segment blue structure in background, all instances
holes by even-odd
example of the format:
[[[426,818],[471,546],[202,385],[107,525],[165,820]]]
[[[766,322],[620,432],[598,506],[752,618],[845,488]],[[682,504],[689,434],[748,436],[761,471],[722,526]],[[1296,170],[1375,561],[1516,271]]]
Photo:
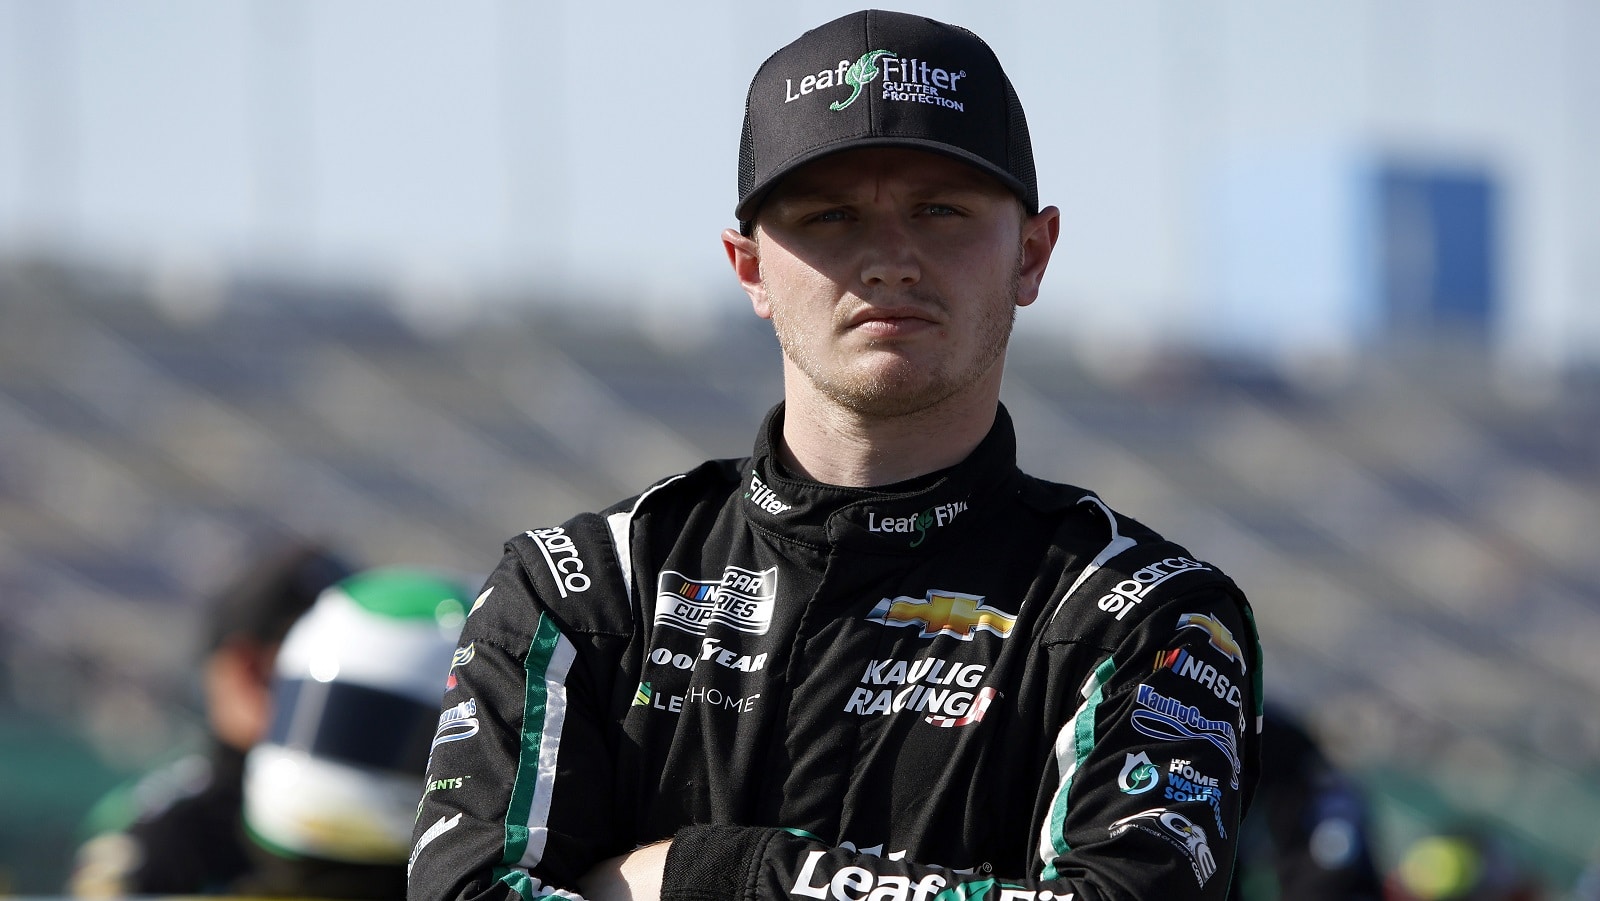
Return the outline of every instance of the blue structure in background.
[[[1306,350],[1346,352],[1379,344],[1440,340],[1492,344],[1504,301],[1501,274],[1501,188],[1497,175],[1487,167],[1320,147],[1239,156],[1224,167],[1207,206],[1205,228],[1213,249],[1202,277],[1208,296],[1202,297],[1202,333],[1230,351],[1289,357]]]
[[[1372,240],[1378,260],[1379,299],[1391,330],[1400,337],[1424,337],[1442,332],[1456,338],[1489,337],[1500,305],[1498,247],[1498,187],[1490,174],[1480,171],[1401,163],[1380,165],[1373,180],[1379,214]]]

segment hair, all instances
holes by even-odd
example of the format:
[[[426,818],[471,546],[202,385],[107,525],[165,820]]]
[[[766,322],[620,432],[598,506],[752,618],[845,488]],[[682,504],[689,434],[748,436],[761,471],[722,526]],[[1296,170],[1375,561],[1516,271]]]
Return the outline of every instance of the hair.
[[[214,598],[207,650],[215,650],[229,640],[242,639],[265,645],[280,643],[293,623],[309,608],[324,589],[351,574],[354,570],[347,562],[326,547],[310,543],[297,543],[281,547],[257,558],[238,575]]]

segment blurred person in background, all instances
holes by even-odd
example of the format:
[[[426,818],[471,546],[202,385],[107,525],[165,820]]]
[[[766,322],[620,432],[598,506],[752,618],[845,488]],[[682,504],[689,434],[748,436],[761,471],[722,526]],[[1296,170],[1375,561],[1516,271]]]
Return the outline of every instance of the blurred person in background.
[[[1241,827],[1239,857],[1230,901],[1382,901],[1383,879],[1373,856],[1370,805],[1360,785],[1328,759],[1304,724],[1283,705],[1266,704],[1262,734],[1262,769],[1254,803]]]
[[[1227,576],[1083,489],[1030,477],[1017,467],[1014,427],[998,396],[1016,309],[1033,303],[1060,230],[1059,210],[1039,205],[1025,116],[994,52],[971,31],[916,16],[867,9],[819,26],[770,56],[750,83],[740,153],[739,198],[722,244],[756,316],[772,321],[782,351],[783,397],[763,422],[747,458],[710,461],[608,509],[514,537],[468,617],[461,641],[473,652],[446,693],[427,785],[413,840],[410,898],[566,898],[653,900],[994,898],[1014,901],[1226,899],[1240,823],[1256,781],[1262,659],[1247,601]]]
[[[454,577],[412,568],[379,568],[357,573],[326,590],[287,635],[277,659],[272,699],[274,714],[269,732],[245,757],[243,810],[248,868],[228,886],[236,895],[338,899],[401,899],[405,893],[405,863],[443,693],[453,663],[471,660],[471,646],[455,653],[472,586]],[[458,781],[436,781],[428,791],[451,791]]]
[[[1542,881],[1503,837],[1484,824],[1462,823],[1441,829],[1414,842],[1407,847],[1386,880],[1386,901],[1540,901],[1546,897]]]
[[[234,579],[213,602],[204,658],[199,665],[206,727],[205,746],[111,793],[91,810],[85,830],[90,837],[78,851],[67,889],[76,896],[101,898],[140,894],[195,894],[221,891],[246,870],[247,860],[240,819],[245,754],[266,734],[272,716],[271,683],[274,661],[285,634],[325,588],[352,572],[348,564],[328,548],[313,544],[293,544],[260,557]]]

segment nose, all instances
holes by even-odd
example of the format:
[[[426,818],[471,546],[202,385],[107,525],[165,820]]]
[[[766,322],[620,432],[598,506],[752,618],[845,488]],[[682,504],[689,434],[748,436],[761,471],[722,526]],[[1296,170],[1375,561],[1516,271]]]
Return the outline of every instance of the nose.
[[[904,223],[892,217],[875,217],[861,235],[862,247],[861,279],[866,285],[874,287],[910,287],[920,282],[920,259],[914,236]]]

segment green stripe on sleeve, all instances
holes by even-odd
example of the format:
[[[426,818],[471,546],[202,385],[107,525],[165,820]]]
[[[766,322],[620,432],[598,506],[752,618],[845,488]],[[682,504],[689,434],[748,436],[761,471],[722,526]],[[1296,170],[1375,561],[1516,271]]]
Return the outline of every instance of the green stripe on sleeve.
[[[525,692],[518,764],[505,824],[505,841],[502,863],[528,868],[537,865],[542,859],[548,834],[548,820],[567,705],[565,681],[575,656],[575,649],[549,618],[541,615],[525,661]]]
[[[1055,862],[1071,850],[1065,838],[1065,825],[1072,784],[1078,770],[1092,751],[1096,742],[1095,723],[1097,709],[1103,701],[1104,691],[1116,670],[1114,660],[1109,657],[1100,663],[1086,681],[1080,692],[1085,699],[1058,734],[1055,744],[1056,765],[1060,778],[1040,839],[1039,854],[1043,867],[1040,878],[1049,879],[1059,878]]]
[[[1258,734],[1262,731],[1264,714],[1264,650],[1259,638],[1259,631],[1252,608],[1245,604],[1242,608],[1251,632],[1256,654],[1256,664],[1251,675],[1254,698],[1255,730]]]

